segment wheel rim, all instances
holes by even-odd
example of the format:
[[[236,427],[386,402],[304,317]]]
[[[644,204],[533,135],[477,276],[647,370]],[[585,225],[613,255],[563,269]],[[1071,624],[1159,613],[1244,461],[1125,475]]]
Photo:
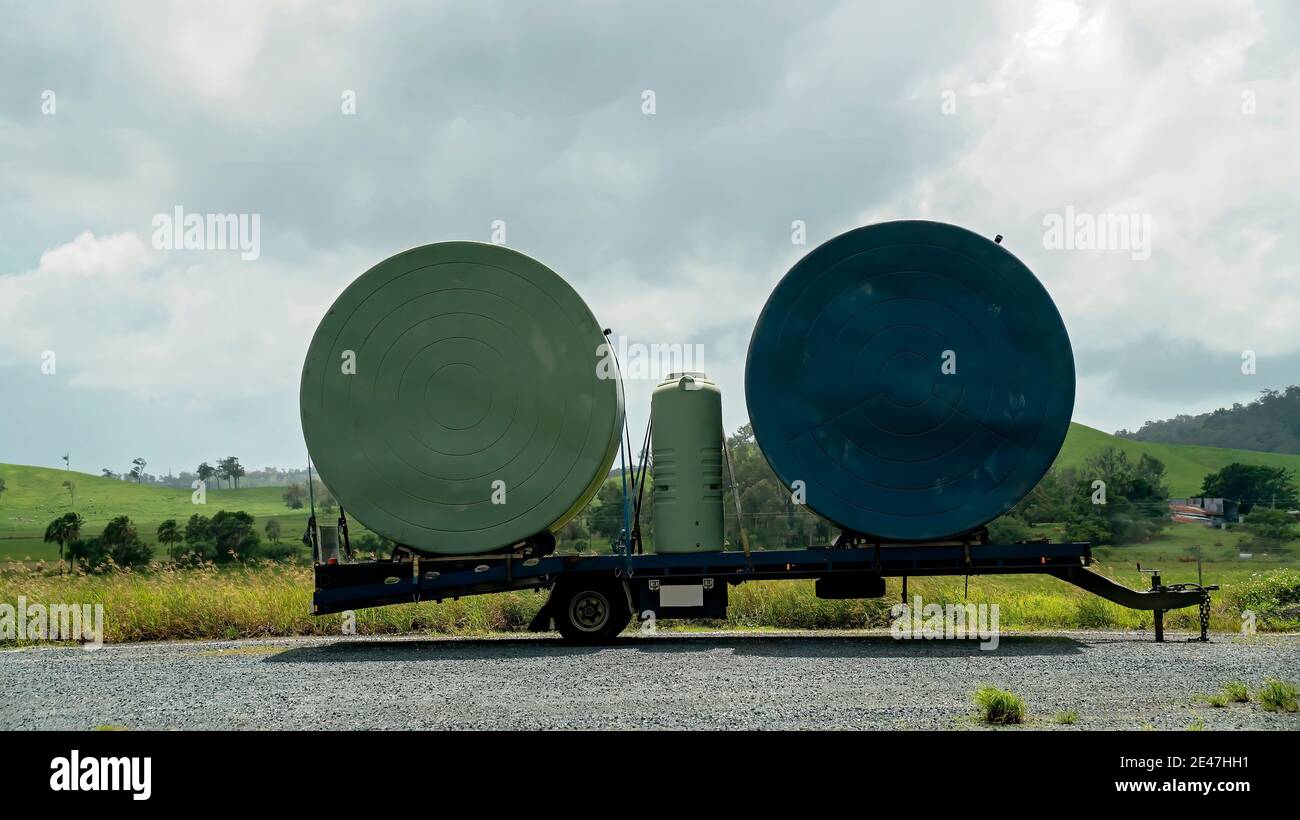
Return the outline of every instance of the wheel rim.
[[[609,620],[610,609],[608,600],[603,594],[593,591],[586,591],[574,597],[570,605],[570,622],[580,631],[590,633],[600,631]]]

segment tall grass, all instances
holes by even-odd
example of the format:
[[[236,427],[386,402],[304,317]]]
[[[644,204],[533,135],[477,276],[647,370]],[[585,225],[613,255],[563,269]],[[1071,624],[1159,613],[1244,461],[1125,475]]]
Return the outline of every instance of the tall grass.
[[[123,570],[104,574],[67,574],[16,569],[0,570],[0,602],[15,604],[21,595],[30,603],[103,604],[106,642],[120,642],[180,639],[227,639],[295,635],[339,635],[344,629],[341,615],[311,616],[312,570],[304,566],[266,562],[236,567],[161,568],[145,572]],[[480,634],[524,629],[546,599],[543,595],[515,592],[436,603],[425,603],[360,610],[356,612],[356,634],[434,633],[439,634]]]
[[[977,690],[971,697],[978,708],[980,718],[983,722],[994,725],[1018,724],[1024,721],[1026,710],[1024,702],[1020,697],[1009,691],[986,685]]]
[[[1257,699],[1264,711],[1293,713],[1300,710],[1300,692],[1294,683],[1274,678],[1268,678],[1257,694]]]
[[[233,567],[155,565],[147,570],[63,574],[53,568],[11,563],[0,570],[0,603],[17,604],[20,595],[31,603],[103,604],[106,642],[176,639],[222,639],[298,635],[338,635],[344,630],[341,615],[311,616],[312,568],[288,563],[264,562]],[[1000,628],[1011,630],[1098,628],[1149,629],[1152,613],[1124,609],[1050,578],[998,577],[972,581],[968,599],[962,580],[947,578],[912,579],[908,596],[921,595],[926,603],[986,603],[1000,606]],[[728,618],[705,623],[718,628],[833,629],[885,628],[890,624],[890,608],[900,597],[899,581],[890,578],[887,598],[859,600],[822,600],[815,596],[812,581],[758,581],[731,588]],[[468,635],[523,631],[546,600],[546,592],[521,591],[356,611],[355,632],[362,635],[413,633]],[[1215,598],[1211,625],[1222,632],[1239,630],[1241,605],[1237,596],[1223,594]],[[1247,589],[1244,597],[1253,605],[1268,604],[1263,590],[1276,588],[1282,596],[1290,596],[1290,584],[1265,579]],[[1171,628],[1197,629],[1196,609],[1168,613],[1166,624]]]

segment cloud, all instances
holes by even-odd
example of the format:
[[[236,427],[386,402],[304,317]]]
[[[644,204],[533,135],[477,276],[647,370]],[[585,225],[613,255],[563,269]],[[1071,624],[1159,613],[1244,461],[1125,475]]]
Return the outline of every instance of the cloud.
[[[36,269],[0,277],[0,351],[8,364],[40,369],[46,350],[55,353],[55,376],[72,389],[117,390],[145,403],[167,398],[195,410],[260,399],[294,389],[308,340],[329,302],[326,294],[310,286],[319,276],[319,268],[334,264],[323,254],[307,269],[279,261],[267,266],[241,261],[238,251],[157,252],[134,232],[97,237],[88,232],[42,254]],[[339,267],[349,271],[353,259]]]
[[[1079,419],[1113,429],[1231,394],[1241,349],[1258,350],[1265,387],[1300,381],[1290,362],[1300,347],[1300,235],[1290,229],[1300,210],[1298,15],[1289,4],[1069,2],[891,5],[830,2],[789,9],[698,4],[368,4],[364,3],[82,4],[55,1],[17,9],[0,36],[0,106],[0,222],[0,378],[38,367],[41,350],[59,351],[59,382],[36,395],[61,405],[58,429],[33,404],[21,435],[0,430],[0,459],[47,458],[77,417],[91,421],[112,398],[120,439],[166,441],[180,463],[257,445],[264,460],[298,463],[301,446],[295,399],[302,354],[322,313],[347,282],[378,261],[412,246],[449,238],[486,239],[493,220],[505,220],[509,245],[537,257],[575,285],[603,323],[633,341],[704,344],[707,367],[722,386],[728,427],[745,422],[742,379],[748,335],[772,285],[809,248],[860,223],[911,216],[949,220],[1004,240],[1045,282],[1060,306],[1080,357]],[[149,246],[151,217],[180,206],[188,213],[260,213],[263,256],[250,263],[229,252],[162,253]],[[1151,259],[1102,250],[1048,251],[1042,242],[1044,216],[1066,210],[1150,214],[1154,232]],[[643,424],[649,385],[628,386],[633,424]],[[1207,361],[1214,374],[1155,370],[1186,356]],[[792,220],[807,224],[808,246],[790,244]],[[57,92],[58,114],[40,114],[44,89]],[[642,91],[656,92],[657,113],[641,114]],[[340,111],[343,91],[356,92],[357,114]],[[956,113],[943,113],[944,91],[955,94]]]
[[[1195,3],[1154,9],[1115,3],[1078,4],[1066,1],[1038,4],[1030,22],[1013,25],[943,78],[947,86],[971,90],[959,99],[957,117],[980,136],[969,152],[918,177],[905,195],[863,214],[866,222],[906,209],[1006,236],[1005,242],[1048,286],[1066,321],[1079,356],[1081,387],[1075,418],[1100,425],[1138,426],[1156,406],[1167,412],[1300,381],[1300,327],[1292,319],[1300,302],[1300,242],[1285,224],[1297,215],[1300,154],[1293,149],[1300,131],[1300,111],[1274,93],[1284,83],[1294,91],[1300,60],[1254,60],[1254,53],[1275,54],[1278,40],[1297,35],[1293,21],[1263,14],[1253,3]],[[1153,224],[1152,258],[1138,261],[1130,251],[1046,249],[1044,221],[1071,209],[1091,214],[1147,215]],[[1241,352],[1249,348],[1277,364],[1266,385],[1244,384],[1240,378]],[[1245,104],[1251,93],[1270,102],[1252,109]],[[1092,394],[1090,384],[1105,384],[1107,389]]]

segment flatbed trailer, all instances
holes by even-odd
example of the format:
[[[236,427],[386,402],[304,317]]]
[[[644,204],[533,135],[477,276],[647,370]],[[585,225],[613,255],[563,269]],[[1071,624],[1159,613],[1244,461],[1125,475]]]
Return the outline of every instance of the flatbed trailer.
[[[1091,544],[1031,542],[1006,544],[959,542],[928,544],[872,544],[842,537],[835,546],[800,549],[707,552],[682,554],[556,554],[528,546],[512,553],[470,556],[432,556],[398,548],[391,559],[359,561],[316,560],[313,613],[319,615],[384,605],[442,600],[514,590],[551,590],[548,601],[530,626],[535,631],[546,631],[552,624],[570,642],[593,643],[610,640],[621,632],[633,618],[726,618],[728,587],[755,580],[815,579],[818,598],[872,598],[885,596],[885,577],[900,577],[905,579],[916,576],[946,576],[1048,574],[1131,609],[1153,611],[1156,641],[1163,641],[1163,612],[1193,606],[1200,607],[1200,640],[1208,640],[1210,592],[1218,587],[1193,584],[1162,585],[1158,571],[1151,574],[1151,590],[1136,591],[1090,570]]]

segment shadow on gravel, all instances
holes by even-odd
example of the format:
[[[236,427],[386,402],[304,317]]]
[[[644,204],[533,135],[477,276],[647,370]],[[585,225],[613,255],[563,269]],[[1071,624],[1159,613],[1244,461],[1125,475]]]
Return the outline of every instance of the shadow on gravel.
[[[263,659],[264,663],[308,663],[391,662],[395,660],[444,661],[491,658],[521,658],[585,656],[608,651],[634,651],[644,653],[685,655],[723,650],[739,656],[798,658],[890,658],[1067,656],[1081,654],[1086,644],[1064,636],[1003,636],[995,650],[981,650],[979,642],[964,640],[895,640],[887,636],[806,637],[792,636],[713,637],[709,636],[658,636],[654,637],[624,637],[608,644],[593,646],[573,646],[556,639],[537,638],[467,639],[372,639],[293,648]]]

